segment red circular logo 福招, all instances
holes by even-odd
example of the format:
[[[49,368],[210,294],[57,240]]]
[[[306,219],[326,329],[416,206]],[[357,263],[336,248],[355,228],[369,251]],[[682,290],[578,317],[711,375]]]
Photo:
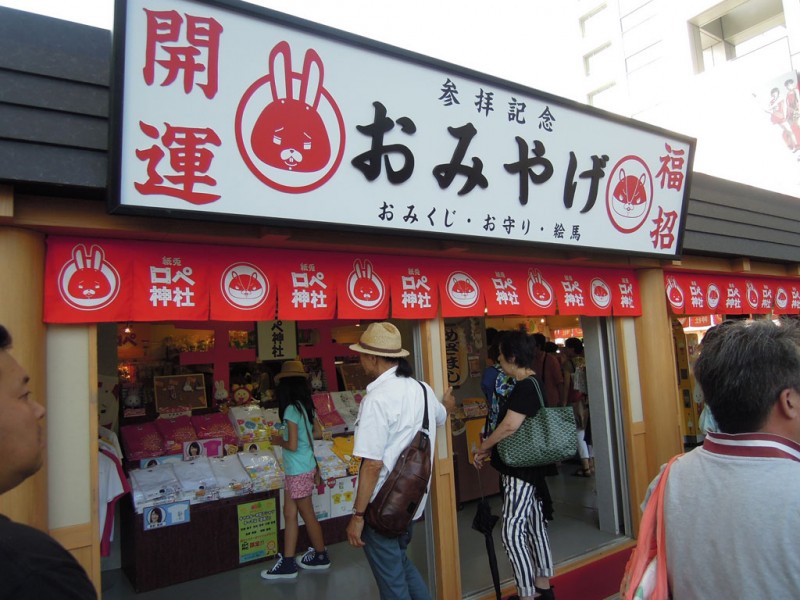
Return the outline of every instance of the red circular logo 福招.
[[[619,231],[623,233],[632,233],[639,229],[645,222],[652,206],[654,191],[652,175],[646,163],[639,156],[629,155],[619,160],[610,173],[606,190],[606,198],[607,212],[612,225]]]

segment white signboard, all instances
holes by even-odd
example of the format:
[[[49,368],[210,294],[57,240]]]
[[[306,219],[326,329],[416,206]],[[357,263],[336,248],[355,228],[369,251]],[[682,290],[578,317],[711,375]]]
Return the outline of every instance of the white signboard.
[[[300,224],[313,227],[378,228],[408,235],[451,236],[566,246],[575,249],[599,248],[659,256],[679,255],[694,147],[690,138],[613,116],[521,86],[248,5],[174,0],[117,0],[117,73],[114,87],[116,112],[111,208],[129,213],[167,212],[227,220]]]

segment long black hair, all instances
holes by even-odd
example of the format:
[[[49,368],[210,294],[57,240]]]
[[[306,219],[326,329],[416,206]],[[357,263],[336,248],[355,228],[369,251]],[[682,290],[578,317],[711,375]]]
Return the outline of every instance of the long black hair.
[[[288,406],[293,405],[302,413],[304,411],[310,423],[313,423],[314,413],[314,407],[309,383],[305,377],[285,377],[280,379],[276,387],[276,396],[278,403],[279,420],[283,421],[285,411]]]

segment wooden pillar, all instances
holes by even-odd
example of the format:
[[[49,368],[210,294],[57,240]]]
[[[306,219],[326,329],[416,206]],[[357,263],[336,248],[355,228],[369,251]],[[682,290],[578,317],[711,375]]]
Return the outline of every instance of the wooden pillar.
[[[12,353],[15,358],[27,371],[31,378],[31,388],[36,401],[46,405],[46,354],[45,350],[46,330],[43,320],[43,292],[45,253],[44,237],[40,233],[0,225],[0,279],[3,283],[0,299],[0,322],[10,331],[13,340]],[[44,531],[48,531],[48,504],[46,459],[43,468],[18,487],[0,496],[0,512],[15,521],[36,527]]]
[[[638,272],[643,313],[635,322],[639,378],[641,387],[643,420],[646,439],[645,445],[646,449],[648,479],[654,477],[661,465],[674,455],[682,451],[682,444],[679,421],[679,393],[670,315],[665,294],[663,273],[662,269],[645,269]],[[641,493],[645,490],[630,490]]]
[[[455,471],[453,461],[452,442],[450,422],[448,418],[444,426],[438,430],[434,452],[434,466],[431,489],[431,514],[425,517],[432,519],[434,538],[434,548],[430,549],[434,554],[436,581],[436,600],[448,600],[462,597],[461,584],[457,513],[455,495]],[[444,333],[444,320],[438,319],[421,321],[421,332],[425,378],[440,398],[447,384],[444,375],[446,370],[443,347]]]

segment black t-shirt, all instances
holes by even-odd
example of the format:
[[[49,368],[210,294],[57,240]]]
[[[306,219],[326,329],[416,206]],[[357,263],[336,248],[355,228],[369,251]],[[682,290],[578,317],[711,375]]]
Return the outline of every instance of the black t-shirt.
[[[502,422],[508,410],[529,416],[535,416],[541,408],[544,401],[542,390],[543,386],[540,380],[534,377],[530,377],[525,379],[517,381],[506,401],[501,403],[498,422]],[[501,461],[496,445],[492,448],[491,459],[491,465],[502,474],[508,475],[534,484],[547,474],[547,467],[510,467]]]
[[[34,528],[10,521],[7,517],[0,515],[0,600],[97,600],[97,594],[85,571],[72,555],[50,536]]]

